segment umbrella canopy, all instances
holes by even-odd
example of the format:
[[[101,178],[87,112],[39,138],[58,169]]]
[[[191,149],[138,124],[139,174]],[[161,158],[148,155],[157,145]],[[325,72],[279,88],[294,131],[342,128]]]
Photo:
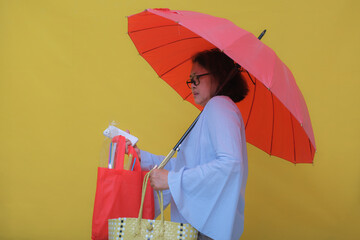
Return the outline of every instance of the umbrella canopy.
[[[242,74],[246,80],[249,88],[249,92],[246,98],[237,104],[242,114],[246,128],[246,137],[248,142],[270,154],[287,160],[294,163],[312,163],[316,149],[314,136],[309,115],[305,101],[290,70],[279,58],[272,49],[265,45],[252,34],[240,28],[228,20],[192,11],[174,11],[167,9],[148,9],[140,13],[128,17],[128,33],[140,54],[152,67],[161,78],[165,81],[184,99],[190,102],[200,109],[202,107],[195,104],[190,90],[185,83],[189,76],[192,64],[191,57],[198,52],[216,47],[221,50],[246,70]]]

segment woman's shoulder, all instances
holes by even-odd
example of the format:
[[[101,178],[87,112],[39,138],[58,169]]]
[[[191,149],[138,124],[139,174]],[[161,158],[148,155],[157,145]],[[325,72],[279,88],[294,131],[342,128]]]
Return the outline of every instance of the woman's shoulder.
[[[238,107],[237,106],[229,97],[225,96],[216,96],[212,98],[211,98],[204,108],[204,114],[210,117],[211,118],[227,118],[230,116],[237,116],[237,118],[242,118],[241,113]]]
[[[202,114],[208,123],[208,124],[212,125],[212,124],[225,126],[225,125],[229,126],[233,123],[240,123],[242,120],[241,112],[237,106],[229,97],[225,96],[216,96],[212,98],[211,98],[204,108],[204,114]]]
[[[206,105],[205,108],[206,108],[211,111],[212,110],[216,109],[225,110],[238,111],[238,109],[235,103],[227,96],[214,96],[216,97],[212,97]]]

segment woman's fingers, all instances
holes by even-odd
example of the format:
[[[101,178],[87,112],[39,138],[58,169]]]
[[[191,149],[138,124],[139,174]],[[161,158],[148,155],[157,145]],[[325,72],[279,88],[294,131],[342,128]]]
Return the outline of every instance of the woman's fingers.
[[[168,182],[168,171],[164,169],[155,169],[151,171],[150,176],[150,184],[154,190],[158,191],[159,190],[164,190],[169,189]]]
[[[126,139],[125,152],[125,154],[128,154],[128,147],[131,143],[132,142],[128,139]],[[127,128],[126,132],[130,134],[130,132]]]
[[[133,147],[137,154],[138,154],[139,160],[140,161],[141,161],[140,150],[137,146],[136,143]],[[128,139],[126,139],[125,153],[128,154],[128,147],[131,143],[132,144],[130,140]],[[127,128],[126,132],[130,134],[130,132]]]
[[[128,154],[128,146],[131,145],[131,141],[127,139],[126,140],[125,149],[125,153]]]

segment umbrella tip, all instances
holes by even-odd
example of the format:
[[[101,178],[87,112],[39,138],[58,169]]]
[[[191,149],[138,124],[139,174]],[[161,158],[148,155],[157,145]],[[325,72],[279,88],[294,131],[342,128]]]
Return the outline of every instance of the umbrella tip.
[[[262,38],[265,34],[267,30],[265,29],[260,35],[258,38],[260,41]]]

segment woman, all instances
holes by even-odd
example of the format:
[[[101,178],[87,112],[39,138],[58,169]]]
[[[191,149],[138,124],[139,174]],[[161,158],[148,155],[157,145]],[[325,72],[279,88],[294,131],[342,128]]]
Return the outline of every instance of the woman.
[[[164,190],[164,204],[171,204],[171,220],[175,222],[189,223],[199,231],[199,239],[239,239],[243,231],[244,219],[244,196],[247,177],[247,155],[244,124],[239,110],[235,103],[241,101],[246,95],[248,91],[246,83],[242,78],[237,64],[218,49],[213,49],[196,54],[192,59],[193,65],[191,70],[190,81],[186,82],[191,89],[195,103],[205,107],[192,131],[183,142],[176,158],[170,160],[164,169],[154,169],[150,176],[150,182],[154,190]],[[157,156],[142,150],[137,149],[140,155],[142,168],[150,169],[157,165],[163,160],[164,156]]]

